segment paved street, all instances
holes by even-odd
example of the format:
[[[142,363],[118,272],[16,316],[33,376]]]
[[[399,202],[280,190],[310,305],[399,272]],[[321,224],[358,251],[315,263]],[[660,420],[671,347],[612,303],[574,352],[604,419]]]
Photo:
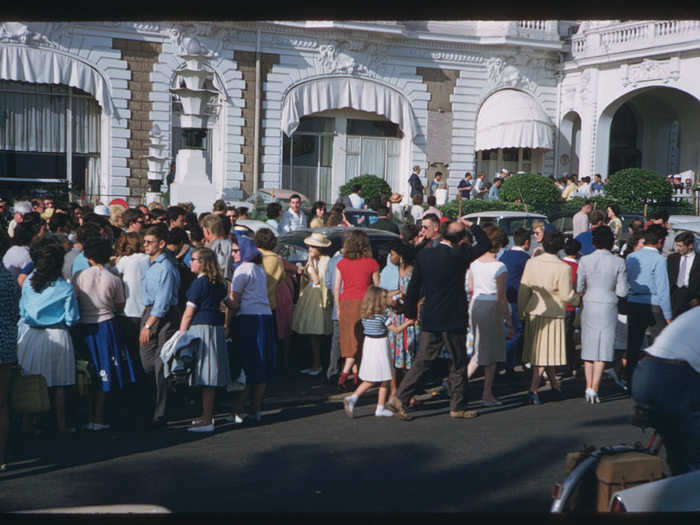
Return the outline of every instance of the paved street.
[[[439,396],[432,397],[416,412],[414,422],[374,418],[375,395],[368,396],[356,410],[356,419],[346,418],[340,402],[313,397],[314,385],[295,380],[298,390],[307,396],[286,401],[272,390],[261,426],[232,428],[232,423],[218,424],[215,435],[194,435],[183,430],[186,420],[170,424],[170,428],[151,432],[78,433],[57,441],[39,437],[11,443],[11,468],[0,476],[0,510],[9,511],[85,505],[132,504],[157,504],[173,511],[222,512],[355,512],[548,511],[552,484],[563,479],[565,453],[592,444],[639,441],[642,432],[626,423],[633,402],[619,393],[612,382],[603,382],[601,405],[593,406],[584,403],[582,379],[571,379],[564,383],[565,400],[535,407],[522,405],[526,379],[512,385],[499,381],[495,390],[507,404],[503,408],[483,410],[477,419],[454,421],[449,418],[447,400]],[[480,396],[481,380],[470,382],[469,399]]]

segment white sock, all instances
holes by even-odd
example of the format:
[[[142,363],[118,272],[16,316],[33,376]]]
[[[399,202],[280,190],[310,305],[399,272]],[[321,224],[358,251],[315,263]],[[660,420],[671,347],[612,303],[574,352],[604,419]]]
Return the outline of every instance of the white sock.
[[[394,415],[393,412],[384,408],[384,405],[377,405],[375,412],[375,416],[380,417],[391,417]]]
[[[346,399],[348,399],[350,403],[354,404],[357,402],[358,398],[358,396],[354,394],[352,394]]]

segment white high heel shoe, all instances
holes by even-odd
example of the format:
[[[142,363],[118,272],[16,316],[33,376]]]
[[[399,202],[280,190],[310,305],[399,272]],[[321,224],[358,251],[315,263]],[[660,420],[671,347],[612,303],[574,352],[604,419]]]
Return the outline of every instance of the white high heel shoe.
[[[586,388],[585,393],[585,398],[586,402],[591,403],[595,402],[594,401],[594,396],[597,396],[596,392],[590,388]]]

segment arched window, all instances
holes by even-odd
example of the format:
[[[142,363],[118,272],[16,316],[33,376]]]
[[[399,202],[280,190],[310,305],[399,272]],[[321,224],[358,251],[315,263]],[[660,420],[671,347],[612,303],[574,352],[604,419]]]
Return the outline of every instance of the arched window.
[[[72,188],[90,195],[99,193],[100,166],[101,110],[96,100],[88,93],[64,85],[40,84],[10,81],[0,81],[0,180],[19,182],[68,182]]]

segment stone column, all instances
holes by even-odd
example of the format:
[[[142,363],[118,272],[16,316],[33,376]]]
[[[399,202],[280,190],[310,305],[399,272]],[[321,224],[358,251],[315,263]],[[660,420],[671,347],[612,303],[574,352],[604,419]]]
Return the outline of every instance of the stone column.
[[[583,71],[578,88],[582,103],[581,122],[581,149],[579,159],[579,176],[592,176],[596,171],[596,160],[598,124],[597,103],[597,94],[598,72],[598,68],[589,68]]]

